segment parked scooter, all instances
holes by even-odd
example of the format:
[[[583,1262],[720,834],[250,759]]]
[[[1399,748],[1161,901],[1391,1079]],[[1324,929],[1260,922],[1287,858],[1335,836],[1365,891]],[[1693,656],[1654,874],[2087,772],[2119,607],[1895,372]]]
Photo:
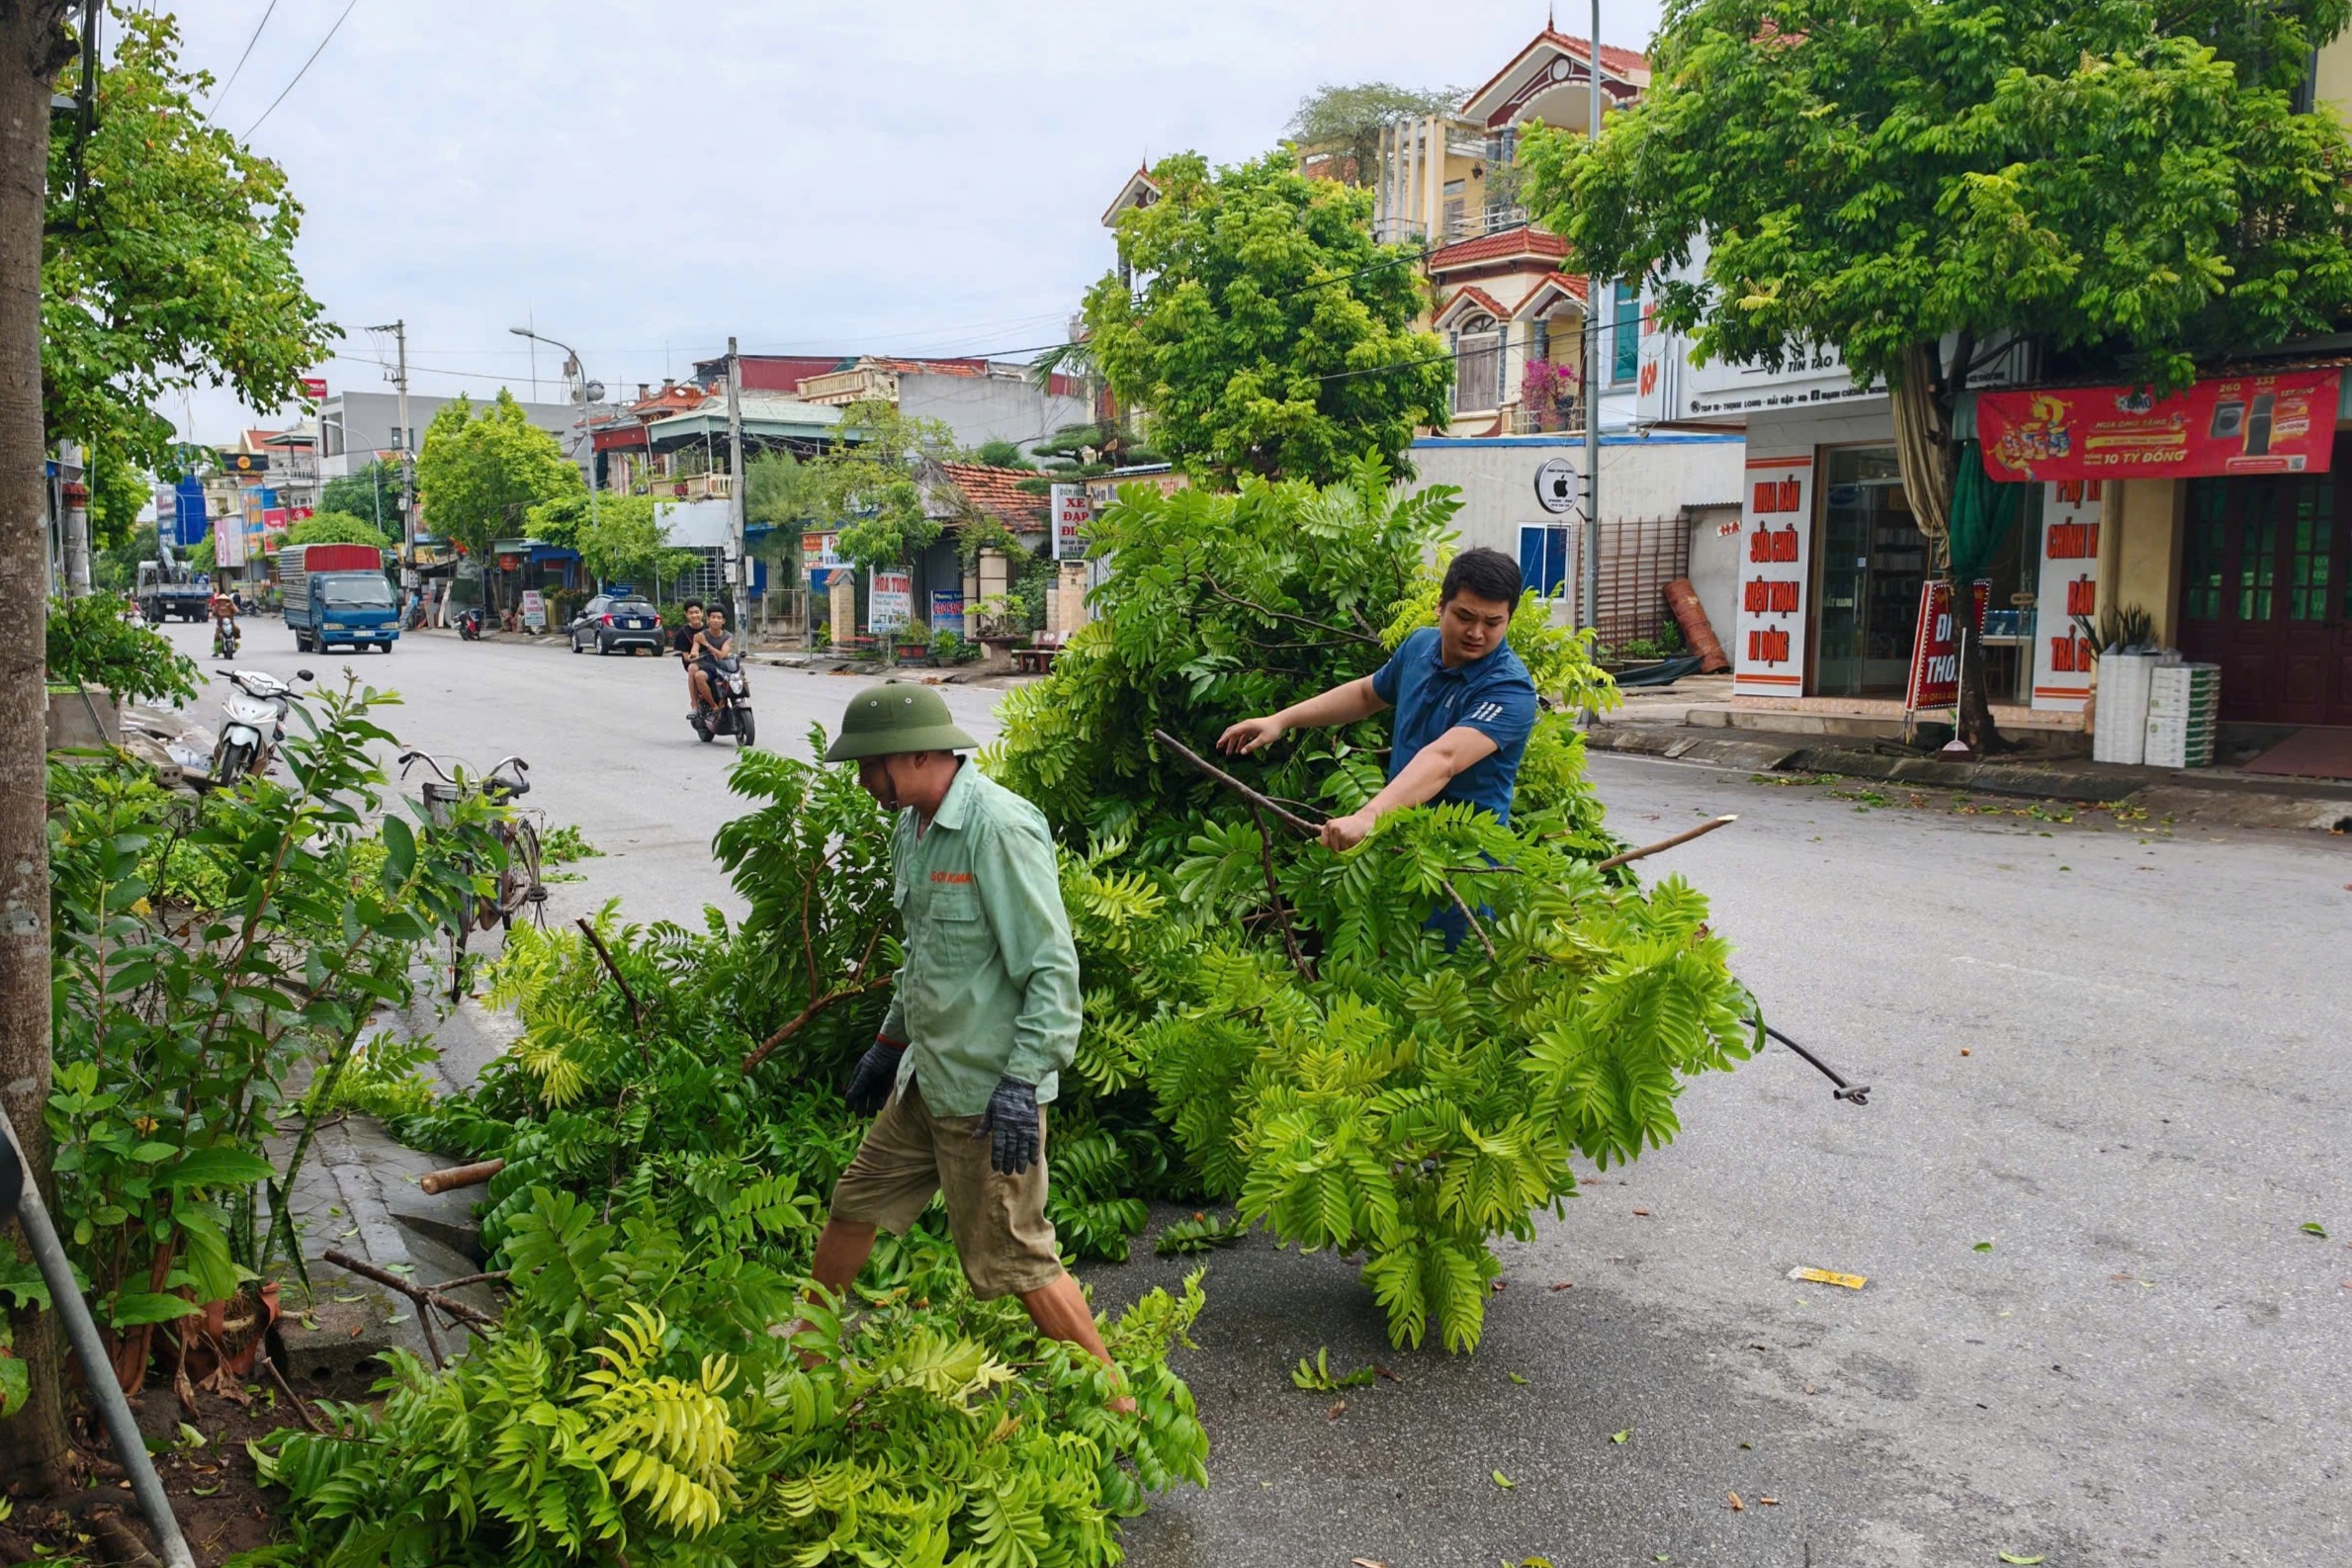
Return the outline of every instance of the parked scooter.
[[[218,786],[231,784],[240,777],[264,775],[284,736],[287,717],[297,694],[290,684],[262,670],[224,670],[233,689],[224,697],[221,722],[210,769],[212,782]],[[298,670],[298,680],[312,680],[312,671],[306,668]]]
[[[689,721],[698,736],[706,744],[720,735],[733,735],[741,748],[754,744],[755,731],[754,718],[747,694],[747,681],[739,656],[731,655],[715,660],[716,672],[709,681],[717,706],[694,714]]]
[[[484,612],[480,606],[475,606],[462,611],[457,618],[457,628],[463,641],[479,641],[484,634],[486,622]]]

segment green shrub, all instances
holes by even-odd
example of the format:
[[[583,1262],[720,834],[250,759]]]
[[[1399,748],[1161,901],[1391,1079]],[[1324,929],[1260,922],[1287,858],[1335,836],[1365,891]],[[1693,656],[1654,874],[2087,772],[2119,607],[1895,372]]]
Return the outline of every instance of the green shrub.
[[[46,626],[46,673],[52,685],[99,685],[121,699],[184,703],[194,699],[199,668],[158,633],[127,622],[122,600],[101,594],[74,600],[49,599]]]

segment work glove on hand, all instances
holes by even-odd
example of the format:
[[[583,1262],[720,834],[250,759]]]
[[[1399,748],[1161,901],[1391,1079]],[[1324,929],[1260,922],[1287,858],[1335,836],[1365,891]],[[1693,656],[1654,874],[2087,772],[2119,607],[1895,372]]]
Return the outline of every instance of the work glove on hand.
[[[845,1094],[845,1104],[855,1115],[869,1115],[879,1111],[887,1101],[895,1086],[904,1045],[879,1036],[857,1065]]]
[[[973,1135],[991,1137],[991,1168],[1001,1175],[1017,1176],[1029,1169],[1038,1160],[1041,1138],[1039,1109],[1034,1086],[1005,1077],[1000,1081]]]

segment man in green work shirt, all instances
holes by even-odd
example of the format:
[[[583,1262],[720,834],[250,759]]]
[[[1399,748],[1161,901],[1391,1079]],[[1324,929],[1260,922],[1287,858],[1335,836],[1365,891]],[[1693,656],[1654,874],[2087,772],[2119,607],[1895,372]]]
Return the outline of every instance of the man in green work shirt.
[[[836,1187],[811,1271],[829,1292],[845,1291],[870,1256],[878,1226],[905,1233],[936,1192],[943,1194],[958,1260],[979,1298],[1017,1295],[1040,1331],[1109,1361],[1085,1296],[1063,1267],[1045,1206],[1044,1110],[1074,1053],[1082,1024],[1079,965],[1059,888],[1055,853],[1043,814],[955,754],[978,743],[954,723],[941,696],[926,686],[887,681],[854,696],[826,761],[856,760],[861,786],[898,817],[894,836],[894,901],[902,916],[904,961],[881,1032],[852,1075],[846,1101],[857,1114],[881,1112]]]

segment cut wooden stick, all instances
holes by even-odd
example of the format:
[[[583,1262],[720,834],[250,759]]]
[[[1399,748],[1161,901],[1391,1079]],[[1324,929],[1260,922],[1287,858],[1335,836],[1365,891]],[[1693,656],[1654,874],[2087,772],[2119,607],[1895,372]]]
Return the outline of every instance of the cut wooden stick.
[[[1273,816],[1300,836],[1312,839],[1320,837],[1320,828],[1211,763],[1162,729],[1155,729],[1152,736],[1197,771],[1235,793],[1258,809]]]
[[[487,1182],[503,1170],[506,1162],[502,1159],[492,1159],[485,1161],[427,1173],[418,1178],[418,1185],[426,1194],[434,1194]]]
[[[1660,841],[1612,856],[1596,863],[1595,871],[1607,871],[1629,862],[1681,845],[1737,821],[1737,814],[1717,817]]]

